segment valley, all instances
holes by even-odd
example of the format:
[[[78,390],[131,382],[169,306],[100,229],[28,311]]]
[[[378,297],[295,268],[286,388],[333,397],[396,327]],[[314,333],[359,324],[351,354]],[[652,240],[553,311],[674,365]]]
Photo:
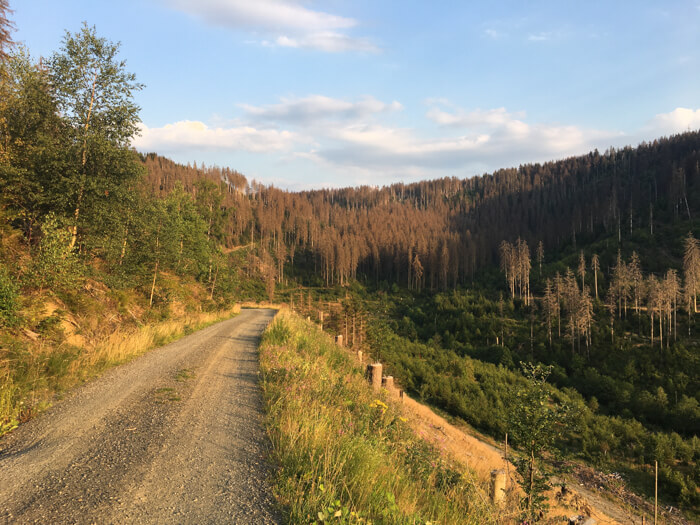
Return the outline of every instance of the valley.
[[[442,67],[465,34],[461,25],[443,42],[447,16],[428,37],[416,29],[437,22],[429,12],[392,48],[356,36],[358,19],[318,11],[312,2],[262,1],[254,9],[244,2],[166,3],[114,12],[98,2],[88,8],[122,23],[103,34],[148,39],[152,31],[131,32],[132,22],[159,12],[152,34],[174,25],[169,60],[151,58],[158,45],[111,40],[85,21],[50,51],[30,21],[42,17],[17,5],[18,24],[41,44],[13,42],[13,12],[7,0],[0,2],[0,520],[26,522],[450,524],[557,523],[575,514],[604,523],[695,523],[700,521],[700,183],[700,110],[656,108],[644,125],[640,115],[668,95],[649,98],[634,82],[593,100],[619,75],[617,61],[604,82],[587,72],[585,82],[530,74],[530,62],[510,63],[527,82],[498,81],[434,80],[432,75],[461,74],[472,49],[502,49],[481,67],[500,77],[506,69],[492,66],[520,53],[540,61],[547,43],[584,38],[574,32],[532,30],[516,44],[514,35],[534,18],[492,26],[485,19],[468,36],[481,40],[460,55],[459,67]],[[413,38],[432,55],[429,71],[400,82],[407,103],[365,95],[365,86],[411,71],[421,61],[398,56]],[[466,110],[434,90],[490,103],[527,91],[535,77],[543,82],[529,99],[541,116],[499,107]],[[657,83],[695,58],[688,54],[635,82],[691,100],[695,81]],[[587,65],[589,60],[576,54],[618,34],[592,31],[608,19],[595,15],[586,40],[555,63]],[[243,45],[219,55],[199,46],[205,39],[218,50],[235,46],[221,35],[257,25]],[[489,496],[491,470],[509,471],[505,502]],[[693,20],[696,11],[663,15],[639,8],[657,23]],[[369,389],[368,360],[382,364],[385,388]],[[313,93],[336,77],[346,80],[334,97]],[[180,62],[207,69],[209,79],[175,67]],[[588,124],[566,125],[546,119],[574,117]],[[642,20],[644,44],[656,30]],[[289,96],[304,81],[310,94]],[[698,34],[693,30],[668,33],[680,39]],[[257,80],[267,69],[289,73]],[[126,50],[144,73],[133,74]],[[595,114],[609,129],[592,129]],[[206,105],[210,121],[194,120]],[[618,100],[601,115],[602,100]],[[149,93],[139,77],[158,86]],[[200,29],[216,24],[221,34]],[[27,45],[43,46],[35,57]]]

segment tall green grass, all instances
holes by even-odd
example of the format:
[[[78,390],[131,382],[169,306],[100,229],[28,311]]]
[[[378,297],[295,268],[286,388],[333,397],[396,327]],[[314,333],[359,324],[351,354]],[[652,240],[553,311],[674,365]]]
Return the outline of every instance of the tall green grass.
[[[397,406],[383,396],[376,396],[368,386],[359,365],[315,326],[283,311],[268,329],[261,344],[261,364],[268,430],[278,465],[276,488],[279,499],[286,509],[290,523],[485,524],[498,523],[497,511],[487,502],[484,490],[472,482],[476,477],[440,455],[433,447],[412,432]]]

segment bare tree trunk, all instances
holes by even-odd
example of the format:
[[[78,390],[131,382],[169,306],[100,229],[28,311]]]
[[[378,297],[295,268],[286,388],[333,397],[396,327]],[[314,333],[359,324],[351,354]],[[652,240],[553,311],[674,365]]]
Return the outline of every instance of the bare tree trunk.
[[[149,302],[149,308],[152,307],[153,300],[156,281],[158,273],[159,261],[157,260],[155,265],[154,274],[150,295]]]
[[[127,242],[129,230],[128,226],[127,226],[125,231],[119,262],[119,266],[121,266],[126,252]]]
[[[534,480],[535,462],[534,451],[531,451],[530,463],[529,474],[529,487],[527,507],[528,511],[528,516],[532,516],[532,495],[534,488]]]
[[[558,336],[560,340],[561,338],[561,315],[560,313],[557,317],[558,329]]]
[[[213,279],[209,297],[209,300],[213,300],[214,291],[217,277],[218,276],[219,268],[217,264],[215,275],[214,273],[214,279]]]
[[[676,300],[674,300],[673,320],[673,324],[674,340],[675,342],[677,339],[677,310],[678,306],[676,302]]]
[[[149,308],[152,307],[156,281],[158,273],[159,265],[159,238],[157,235],[156,240],[156,262],[154,270],[154,275],[150,294],[149,303]]]
[[[594,270],[595,291],[596,296],[596,300],[598,300],[598,294],[597,277],[597,270]]]
[[[356,315],[357,314],[353,313],[352,322],[352,346],[355,347],[356,331]]]

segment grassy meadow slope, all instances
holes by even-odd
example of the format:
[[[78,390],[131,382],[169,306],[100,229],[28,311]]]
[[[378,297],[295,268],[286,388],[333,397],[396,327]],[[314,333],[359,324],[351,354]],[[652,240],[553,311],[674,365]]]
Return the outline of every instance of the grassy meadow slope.
[[[499,522],[498,513],[487,502],[485,487],[476,482],[476,475],[443,456],[431,445],[414,434],[399,409],[384,393],[375,395],[367,386],[362,367],[318,328],[294,315],[282,312],[264,335],[261,351],[262,377],[268,428],[279,469],[276,483],[278,496],[287,509],[291,523],[397,523],[486,524]]]

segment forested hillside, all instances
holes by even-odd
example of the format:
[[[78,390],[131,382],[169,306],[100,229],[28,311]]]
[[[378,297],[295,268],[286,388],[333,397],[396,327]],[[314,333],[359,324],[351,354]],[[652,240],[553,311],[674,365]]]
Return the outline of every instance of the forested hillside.
[[[213,167],[198,171],[227,184],[226,205],[236,210],[227,227],[228,243],[241,244],[261,240],[277,260],[293,262],[298,253],[307,257],[325,284],[342,284],[359,276],[369,282],[391,281],[417,289],[451,289],[471,281],[476,271],[498,263],[499,245],[503,239],[513,242],[520,237],[534,248],[541,242],[549,253],[567,245],[581,246],[606,235],[620,244],[628,242],[636,230],[638,237],[659,238],[659,227],[692,218],[700,208],[699,183],[700,133],[691,132],[641,145],[542,164],[528,165],[465,179],[452,178],[379,188],[365,187],[291,193],[257,184],[245,185],[238,173]],[[182,180],[193,195],[195,168],[180,167],[151,154],[147,158],[151,186],[162,192],[172,188],[175,180]],[[663,265],[673,260],[664,253]]]

